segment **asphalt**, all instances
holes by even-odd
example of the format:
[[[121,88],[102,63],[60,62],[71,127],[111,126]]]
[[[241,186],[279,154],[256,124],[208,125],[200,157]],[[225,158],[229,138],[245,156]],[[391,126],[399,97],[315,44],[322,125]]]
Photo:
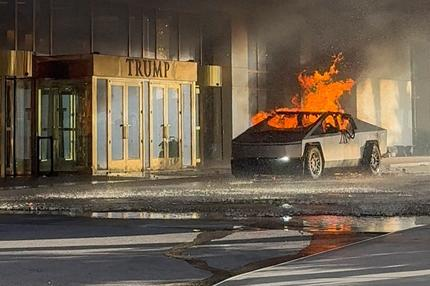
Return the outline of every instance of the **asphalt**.
[[[404,285],[429,285],[430,277],[430,226],[424,226],[397,232],[374,238],[341,248],[295,260],[234,277],[218,284],[220,286],[237,286],[242,285],[255,286],[272,285],[270,286],[285,285],[369,285],[381,286],[385,285],[389,286]]]
[[[430,214],[430,160],[408,158],[408,160],[385,160],[383,174],[375,177],[358,172],[332,173],[317,181],[298,176],[278,177],[266,176],[249,179],[237,179],[230,176],[228,168],[202,172],[166,173],[144,178],[63,176],[40,178],[19,178],[0,181],[0,213],[16,216],[0,216],[1,245],[0,250],[4,267],[0,267],[0,285],[148,285],[163,284],[188,285],[192,280],[195,285],[208,285],[227,277],[322,251],[416,224],[415,216]],[[266,269],[254,277],[255,272],[232,279],[238,285],[356,285],[428,285],[429,227],[423,227],[387,236],[323,254]],[[23,217],[22,222],[17,214],[56,214],[97,218],[138,218],[143,220],[89,220],[82,218]],[[361,218],[366,221],[366,227],[355,230],[365,235],[342,236],[354,229],[351,222]],[[293,229],[269,229],[273,218],[292,224]],[[335,238],[322,236],[313,232],[325,224],[328,232],[335,232]],[[153,220],[147,222],[146,218],[167,219],[175,218],[174,222],[166,227],[164,222],[154,226]],[[397,216],[407,217],[383,219],[384,223],[369,222],[370,216]],[[241,226],[241,219],[257,217],[257,222],[245,228]],[[210,219],[226,219],[228,227],[210,223]],[[294,224],[295,217],[307,215],[305,224]],[[194,222],[184,226],[184,218]],[[308,233],[314,233],[310,241]]]
[[[311,234],[294,230],[286,231],[282,229],[262,229],[237,223],[219,221],[119,220],[113,220],[59,217],[51,216],[0,216],[0,285],[19,285],[23,286],[58,285],[211,285],[213,281],[219,281],[232,275],[290,259],[311,243]],[[344,244],[361,238],[350,237],[341,242],[338,238],[337,243]]]
[[[146,217],[168,214],[198,218],[277,217],[304,215],[396,216],[401,215],[426,215],[430,213],[430,193],[428,189],[430,182],[430,159],[426,157],[407,157],[402,159],[390,158],[384,159],[382,176],[368,176],[361,172],[348,172],[328,173],[320,180],[313,180],[300,176],[263,176],[247,179],[237,179],[231,176],[229,169],[215,169],[203,171],[168,172],[141,178],[119,177],[65,176],[33,178],[8,178],[0,181],[0,213],[6,214],[27,213],[58,214],[80,216],[93,216],[93,213],[140,212],[140,216]]]

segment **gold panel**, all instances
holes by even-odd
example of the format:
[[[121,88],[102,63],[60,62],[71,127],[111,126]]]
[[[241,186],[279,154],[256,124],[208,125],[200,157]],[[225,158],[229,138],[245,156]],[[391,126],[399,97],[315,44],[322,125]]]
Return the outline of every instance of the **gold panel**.
[[[139,79],[154,79],[167,80],[190,81],[197,81],[197,63],[193,62],[188,62],[170,61],[150,59],[121,57],[101,55],[94,55],[93,62],[93,75],[103,77],[117,77]]]
[[[117,77],[121,77],[121,70],[120,61],[119,63],[118,57],[108,56],[98,55],[94,55],[93,60],[93,75],[98,76]]]
[[[32,77],[32,53],[27,51],[18,51],[12,50],[14,51],[0,51],[0,75],[8,76],[25,77]]]
[[[213,87],[221,87],[222,85],[222,70],[221,66],[211,65],[207,65],[203,67],[203,77],[204,81],[203,82],[204,86]]]

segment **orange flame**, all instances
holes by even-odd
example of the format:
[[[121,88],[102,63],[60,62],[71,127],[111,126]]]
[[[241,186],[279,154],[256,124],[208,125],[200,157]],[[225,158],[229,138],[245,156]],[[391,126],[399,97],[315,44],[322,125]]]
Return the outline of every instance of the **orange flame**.
[[[333,57],[332,63],[328,70],[321,73],[317,71],[308,76],[304,71],[299,74],[298,78],[298,82],[302,90],[301,96],[296,95],[291,99],[292,108],[288,107],[278,108],[270,112],[260,112],[253,116],[251,121],[253,125],[257,124],[271,116],[273,117],[268,121],[269,125],[276,128],[294,128],[298,127],[298,121],[296,116],[289,116],[285,114],[278,114],[277,112],[299,111],[316,112],[344,112],[339,101],[340,97],[347,92],[350,92],[355,83],[352,79],[340,80],[334,79],[339,72],[336,66],[343,60],[342,52]],[[303,126],[307,126],[313,123],[319,117],[312,115],[307,115],[302,120]],[[342,127],[348,124],[343,122],[339,125]]]

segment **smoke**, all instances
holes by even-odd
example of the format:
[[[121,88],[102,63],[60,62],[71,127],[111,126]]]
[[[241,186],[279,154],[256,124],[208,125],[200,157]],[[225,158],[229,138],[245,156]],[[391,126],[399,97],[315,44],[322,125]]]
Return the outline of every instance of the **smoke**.
[[[428,31],[426,21],[427,13],[423,12],[423,8],[430,12],[429,5],[423,1],[385,0],[377,1],[359,0],[296,0],[292,1],[278,0],[267,6],[265,12],[261,14],[259,21],[261,29],[260,34],[269,45],[273,53],[277,54],[284,53],[288,58],[288,54],[295,53],[300,59],[299,66],[306,68],[321,67],[322,64],[330,61],[330,56],[343,51],[345,58],[345,64],[348,68],[351,75],[357,78],[361,73],[371,71],[375,65],[380,66],[380,62],[386,56],[386,63],[392,64],[408,56],[409,45],[417,39],[428,38]],[[394,65],[395,71],[407,77],[408,73]],[[375,52],[380,46],[379,60],[375,60]],[[287,51],[285,47],[291,47]]]
[[[413,145],[413,132],[420,132],[419,121],[428,122],[430,110],[419,112],[420,105],[416,112],[418,119],[413,118],[413,98],[419,98],[423,104],[430,106],[430,96],[424,97],[422,93],[430,94],[430,26],[427,22],[430,9],[430,2],[423,0],[380,0],[376,1],[368,0],[276,0],[274,1],[260,1],[267,3],[264,11],[260,11],[258,20],[260,41],[267,44],[268,53],[272,56],[272,64],[269,64],[269,79],[267,83],[270,91],[268,109],[278,107],[290,101],[291,97],[298,91],[297,76],[303,70],[324,70],[329,64],[332,55],[342,52],[345,58],[344,63],[338,68],[342,71],[339,76],[353,78],[357,83],[355,90],[345,104],[346,111],[352,113],[360,118],[388,129],[389,145]],[[424,127],[422,134],[430,133],[430,127]],[[427,137],[422,144],[429,146]],[[418,90],[419,94],[413,95],[414,90]]]

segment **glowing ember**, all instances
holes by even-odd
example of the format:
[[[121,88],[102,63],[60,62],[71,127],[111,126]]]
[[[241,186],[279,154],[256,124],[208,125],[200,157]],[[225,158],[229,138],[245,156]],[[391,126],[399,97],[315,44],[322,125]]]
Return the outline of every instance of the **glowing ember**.
[[[299,124],[296,116],[281,114],[277,112],[299,111],[314,112],[344,112],[339,102],[340,97],[347,92],[350,92],[355,82],[351,79],[341,80],[336,80],[335,77],[339,72],[336,66],[344,59],[341,53],[333,57],[333,61],[328,70],[321,73],[317,71],[310,75],[303,72],[298,76],[298,82],[302,90],[301,94],[293,97],[291,101],[292,107],[286,107],[278,108],[270,112],[258,112],[252,119],[252,124],[255,125],[271,116],[273,117],[268,121],[268,125],[277,128],[297,128]],[[302,126],[307,126],[313,123],[318,117],[314,115],[308,115],[301,119]],[[340,122],[339,127],[344,128],[347,124],[347,122]]]

